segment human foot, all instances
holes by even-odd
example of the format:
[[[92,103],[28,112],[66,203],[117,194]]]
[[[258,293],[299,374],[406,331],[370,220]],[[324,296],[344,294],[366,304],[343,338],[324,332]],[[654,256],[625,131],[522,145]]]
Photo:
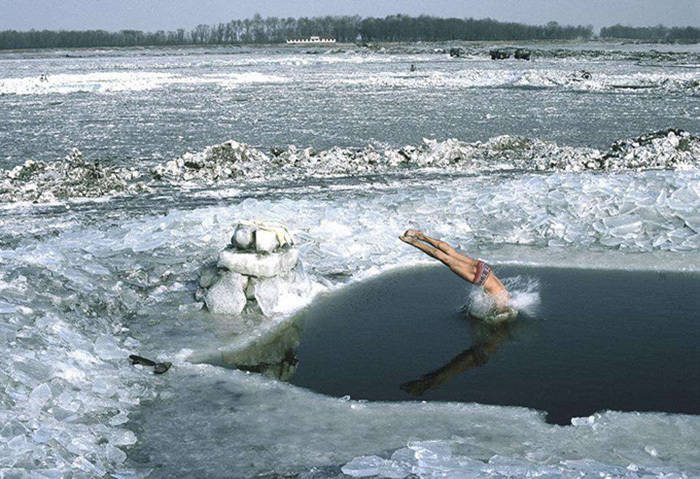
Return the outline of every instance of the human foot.
[[[418,239],[414,236],[409,236],[407,233],[409,232],[405,232],[403,235],[399,236],[399,239],[404,242],[410,244],[415,245],[418,241]]]
[[[423,237],[423,232],[419,230],[409,229],[404,232],[403,236],[408,237],[413,237],[421,239],[422,235]]]

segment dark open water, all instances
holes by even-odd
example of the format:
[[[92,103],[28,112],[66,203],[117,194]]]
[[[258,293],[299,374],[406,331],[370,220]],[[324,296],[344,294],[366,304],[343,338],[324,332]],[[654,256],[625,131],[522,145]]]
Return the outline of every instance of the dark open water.
[[[500,273],[505,276],[519,275],[538,279],[541,289],[541,304],[532,315],[522,314],[514,323],[491,325],[468,318],[461,310],[469,286],[442,267],[403,270],[385,274],[321,299],[299,315],[304,324],[297,354],[299,365],[291,383],[334,396],[350,395],[353,399],[455,401],[530,407],[546,411],[549,423],[570,424],[572,417],[586,416],[601,410],[654,411],[700,414],[700,332],[697,327],[700,298],[697,277],[685,274],[537,268],[501,268]]]

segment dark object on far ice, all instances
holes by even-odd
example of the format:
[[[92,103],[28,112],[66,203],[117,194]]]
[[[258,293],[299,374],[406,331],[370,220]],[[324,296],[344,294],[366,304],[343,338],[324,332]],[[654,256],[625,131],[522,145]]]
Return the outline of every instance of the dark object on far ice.
[[[410,69],[411,72],[415,72],[416,71],[416,67],[415,64],[411,64]]]
[[[572,73],[569,76],[570,79],[574,81],[579,81],[588,80],[592,79],[592,74],[589,72],[585,70],[580,70],[580,71]]]
[[[463,56],[465,52],[464,51],[461,47],[454,47],[449,49],[449,53],[450,57],[458,58]]]
[[[133,365],[139,364],[145,366],[153,367],[154,373],[157,374],[162,374],[166,372],[172,365],[172,363],[168,362],[157,363],[149,359],[133,354],[128,356]]]
[[[531,54],[532,53],[528,50],[524,49],[516,49],[514,53],[514,57],[517,59],[528,60],[530,60]]]
[[[510,58],[511,54],[511,52],[506,49],[494,49],[489,51],[489,53],[492,60],[500,60]]]

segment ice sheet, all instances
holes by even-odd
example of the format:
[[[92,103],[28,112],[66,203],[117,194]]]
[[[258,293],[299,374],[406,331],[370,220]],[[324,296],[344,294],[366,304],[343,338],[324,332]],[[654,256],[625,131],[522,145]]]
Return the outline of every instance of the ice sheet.
[[[314,293],[394,267],[412,265],[425,259],[396,238],[406,227],[420,227],[498,265],[502,262],[612,268],[700,271],[695,225],[700,177],[697,171],[506,173],[475,176],[414,174],[370,184],[347,181],[330,182],[323,188],[257,186],[255,198],[246,195],[226,197],[226,206],[197,205],[156,214],[149,212],[164,200],[156,198],[136,215],[118,201],[90,204],[86,212],[56,207],[37,220],[32,207],[20,207],[2,222],[2,235],[10,239],[0,250],[0,337],[7,346],[0,360],[0,376],[6,386],[0,393],[0,459],[3,468],[35,470],[37,460],[47,471],[83,470],[89,475],[147,473],[124,455],[148,450],[164,464],[185,470],[198,457],[217,457],[203,467],[214,475],[230,470],[246,475],[276,471],[306,471],[315,465],[342,467],[358,456],[379,455],[381,470],[392,474],[409,466],[428,476],[439,469],[458,475],[477,462],[484,475],[526,470],[533,473],[574,475],[578,472],[618,474],[698,474],[698,418],[655,414],[606,413],[567,429],[547,425],[535,411],[474,405],[372,404],[327,399],[251,375],[186,364],[182,348],[204,350],[215,334],[235,336],[242,344],[265,337],[255,321],[234,332],[204,314],[193,298],[201,269],[228,244],[237,220],[265,215],[290,225]],[[135,352],[177,362],[163,377],[129,365],[124,355]],[[421,462],[408,442],[434,440],[452,452],[437,454],[431,466]],[[282,317],[305,303],[296,295],[279,307]],[[193,408],[203,397],[212,401],[204,409]],[[405,463],[390,459],[395,450]],[[163,417],[178,417],[182,421],[164,421]]]
[[[283,83],[290,80],[282,76],[267,74],[253,71],[248,72],[225,74],[206,74],[194,77],[183,76],[161,72],[106,71],[102,72],[74,73],[64,73],[47,75],[47,80],[42,80],[39,76],[33,77],[0,78],[0,95],[14,94],[19,95],[36,95],[86,93],[105,94],[159,89],[175,85],[195,86],[200,85],[216,85],[228,88],[235,88],[242,85],[269,83],[267,84]]]
[[[340,464],[344,473],[358,478],[378,474],[382,477],[404,477],[411,473],[421,477],[521,477],[525,476],[580,477],[584,475],[618,477],[689,477],[699,473],[698,437],[700,422],[697,417],[649,413],[645,414],[608,412],[576,420],[577,425],[566,427],[547,425],[539,413],[528,409],[451,403],[372,403],[328,398],[253,375],[206,366],[184,366],[176,373],[183,376],[181,387],[147,419],[142,449],[158,456],[166,466],[154,476],[165,477],[175,471],[187,474],[198,470],[209,476],[234,475],[248,477],[270,471],[280,474],[303,473],[317,467]],[[215,432],[236,431],[236,442],[226,445],[226,454],[216,455],[216,461],[193,464],[189,459],[221,448]],[[168,451],[159,451],[155,445],[174,435],[181,439]],[[235,414],[230,414],[224,396],[241,395]],[[180,422],[160,422],[156,416],[176,414],[181,418]],[[201,390],[211,390],[210,397],[204,401],[198,400]],[[185,405],[196,400],[199,407],[186,409]]]
[[[696,72],[662,73],[609,74],[598,72],[592,74],[585,70],[539,69],[535,70],[526,68],[496,69],[467,68],[453,72],[444,72],[436,71],[418,72],[410,75],[403,72],[355,73],[343,78],[333,79],[331,83],[339,85],[349,85],[361,87],[404,89],[413,88],[494,88],[492,87],[535,89],[545,88],[552,89],[564,89],[576,91],[611,91],[626,90],[631,91],[645,89],[685,93],[691,95],[700,95],[700,77]]]

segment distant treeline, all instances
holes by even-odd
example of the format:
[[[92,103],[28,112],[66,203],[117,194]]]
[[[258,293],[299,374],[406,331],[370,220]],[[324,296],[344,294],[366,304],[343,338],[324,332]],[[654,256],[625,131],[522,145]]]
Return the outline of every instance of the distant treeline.
[[[539,26],[485,19],[460,18],[443,18],[428,16],[411,17],[404,15],[393,15],[382,18],[363,18],[359,16],[333,16],[292,18],[262,17],[256,14],[253,18],[212,25],[198,25],[191,30],[180,29],[172,31],[143,32],[136,30],[124,30],[117,32],[109,32],[102,30],[72,31],[0,31],[0,49],[94,47],[148,46],[199,44],[282,43],[291,38],[304,38],[314,35],[334,37],[338,42],[489,40],[586,39],[593,37],[593,26],[562,26],[555,22]],[[700,29],[691,27],[686,28],[646,27],[638,28],[616,25],[602,30],[601,36],[608,38],[627,38],[651,40],[700,40]]]
[[[700,41],[700,28],[692,27],[675,27],[669,28],[662,25],[651,27],[631,27],[618,24],[616,25],[602,28],[600,34],[600,38],[619,38],[643,40],[656,41],[683,42],[695,42]]]
[[[312,35],[329,36],[340,42],[475,40],[573,39],[580,38],[587,39],[593,35],[592,26],[561,26],[554,21],[542,26],[536,26],[485,19],[479,20],[474,19],[442,18],[427,16],[412,17],[404,15],[393,15],[382,18],[363,18],[359,16],[333,16],[292,18],[262,17],[256,14],[253,18],[212,25],[198,25],[192,30],[145,32],[134,30],[111,32],[100,30],[76,31],[0,31],[0,49],[123,46],[206,44],[276,43],[282,43],[291,38],[304,38]]]

